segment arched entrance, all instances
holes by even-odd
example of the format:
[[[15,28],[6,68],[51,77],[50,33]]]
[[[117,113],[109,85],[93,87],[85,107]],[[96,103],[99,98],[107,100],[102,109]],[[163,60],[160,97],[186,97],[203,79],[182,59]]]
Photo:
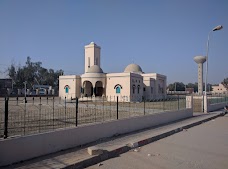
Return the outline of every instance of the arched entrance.
[[[93,94],[93,86],[91,82],[89,81],[84,81],[83,84],[83,89],[84,91],[83,92],[85,97],[91,97]]]
[[[101,81],[97,81],[95,85],[95,91],[94,89],[95,95],[96,96],[102,96],[103,94],[103,85]]]

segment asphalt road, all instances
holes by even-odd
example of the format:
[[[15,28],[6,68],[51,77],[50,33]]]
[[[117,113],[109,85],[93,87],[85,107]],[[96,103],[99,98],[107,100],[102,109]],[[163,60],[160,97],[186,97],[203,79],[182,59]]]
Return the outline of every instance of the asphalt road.
[[[228,115],[216,119],[208,122],[181,132],[166,138],[126,153],[121,155],[118,157],[108,160],[96,165],[89,167],[89,169],[169,169],[173,168],[178,169],[228,169]]]

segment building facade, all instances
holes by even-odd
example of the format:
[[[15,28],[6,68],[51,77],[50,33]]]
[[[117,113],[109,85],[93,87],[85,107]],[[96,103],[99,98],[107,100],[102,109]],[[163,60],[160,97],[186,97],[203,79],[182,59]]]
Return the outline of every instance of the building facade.
[[[213,85],[212,88],[212,93],[225,94],[227,94],[228,92],[227,88],[222,84],[221,83],[218,85]]]
[[[120,101],[128,101],[126,102],[135,101],[141,101],[144,99],[148,100],[155,99],[166,98],[166,76],[161,74],[153,73],[144,73],[139,65],[135,64],[130,64],[125,68],[123,72],[119,73],[104,73],[101,68],[100,61],[101,60],[100,53],[101,48],[93,42],[89,43],[91,44],[85,46],[85,73],[81,75],[65,75],[59,77],[59,95],[63,100],[66,96],[66,99],[76,98],[91,97],[104,97],[108,100],[113,101],[117,101],[117,96]]]

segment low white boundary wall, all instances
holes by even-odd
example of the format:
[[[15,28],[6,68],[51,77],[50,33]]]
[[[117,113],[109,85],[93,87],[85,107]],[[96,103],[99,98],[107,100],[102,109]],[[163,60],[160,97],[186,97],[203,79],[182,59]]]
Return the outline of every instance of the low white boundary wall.
[[[208,105],[207,110],[207,112],[210,112],[218,110],[224,108],[227,104],[228,106],[228,103],[222,102],[223,103],[219,103]]]
[[[191,108],[183,110],[166,112],[155,114],[135,117],[96,124],[92,124],[84,126],[80,126],[75,128],[64,129],[51,132],[34,135],[26,136],[15,138],[9,138],[5,140],[0,140],[0,166],[2,166],[29,159],[43,155],[74,147],[95,141],[101,138],[110,137],[117,133],[120,134],[128,133],[134,131],[150,127],[167,123],[186,118],[193,116],[193,110]]]

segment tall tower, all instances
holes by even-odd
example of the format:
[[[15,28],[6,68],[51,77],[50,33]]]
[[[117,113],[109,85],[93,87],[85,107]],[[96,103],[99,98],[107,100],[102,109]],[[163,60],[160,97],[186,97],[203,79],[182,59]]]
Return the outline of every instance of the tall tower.
[[[201,95],[202,95],[203,91],[203,64],[206,60],[206,57],[204,56],[196,56],[195,55],[194,60],[198,65],[198,94]]]
[[[91,44],[85,46],[85,73],[87,72],[88,68],[94,65],[98,65],[100,68],[100,50],[101,50],[100,46],[97,45],[93,42],[89,43]]]

